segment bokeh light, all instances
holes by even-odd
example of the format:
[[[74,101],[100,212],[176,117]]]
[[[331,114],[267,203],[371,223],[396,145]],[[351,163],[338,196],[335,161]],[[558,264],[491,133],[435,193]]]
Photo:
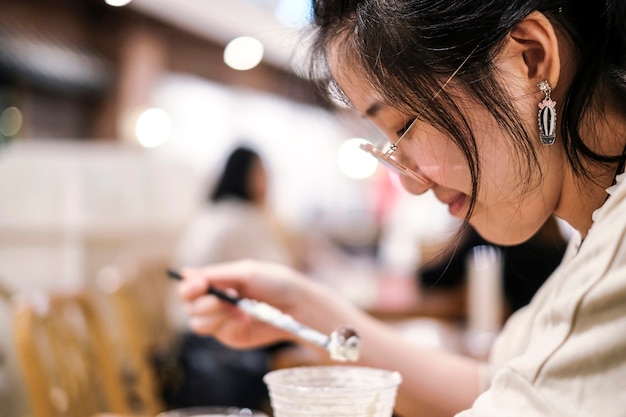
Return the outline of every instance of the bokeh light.
[[[263,44],[257,39],[249,36],[243,36],[234,39],[227,44],[224,50],[224,62],[230,67],[237,70],[248,70],[257,66],[263,58],[264,52]]]
[[[361,138],[352,138],[341,144],[337,153],[337,161],[340,169],[347,177],[355,179],[365,179],[371,177],[375,172],[378,166],[377,160],[359,148],[359,145],[365,141]]]
[[[160,146],[168,140],[170,136],[172,128],[171,120],[169,116],[164,110],[157,108],[145,110],[137,119],[135,127],[135,132],[137,139],[141,145],[147,148],[152,148]]]
[[[120,7],[128,5],[132,0],[104,0],[106,4],[116,7]]]
[[[0,133],[7,137],[12,137],[16,135],[21,130],[23,123],[23,117],[21,112],[18,108],[14,107],[8,107],[1,113],[0,118]]]

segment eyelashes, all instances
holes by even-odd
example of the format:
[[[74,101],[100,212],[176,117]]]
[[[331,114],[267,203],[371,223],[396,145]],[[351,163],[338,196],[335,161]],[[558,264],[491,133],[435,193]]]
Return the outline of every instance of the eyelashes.
[[[417,119],[418,118],[412,118],[414,119],[410,119],[402,128],[395,132],[400,139],[409,129],[412,125]]]

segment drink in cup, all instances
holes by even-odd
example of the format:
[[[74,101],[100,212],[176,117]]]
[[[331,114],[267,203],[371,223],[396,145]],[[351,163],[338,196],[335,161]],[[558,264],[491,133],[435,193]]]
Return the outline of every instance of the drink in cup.
[[[395,403],[397,389],[402,379],[398,372],[367,367],[339,365],[335,366],[309,366],[289,368],[272,371],[265,375],[264,380],[268,388],[274,417],[391,417]]]

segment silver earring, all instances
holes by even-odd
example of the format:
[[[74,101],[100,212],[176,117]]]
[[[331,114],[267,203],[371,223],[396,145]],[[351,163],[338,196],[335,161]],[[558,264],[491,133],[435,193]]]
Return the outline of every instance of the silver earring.
[[[556,136],[556,102],[552,100],[550,95],[552,90],[547,81],[543,80],[537,84],[540,90],[545,94],[545,98],[539,103],[538,122],[541,140],[544,145],[551,145],[555,142]]]

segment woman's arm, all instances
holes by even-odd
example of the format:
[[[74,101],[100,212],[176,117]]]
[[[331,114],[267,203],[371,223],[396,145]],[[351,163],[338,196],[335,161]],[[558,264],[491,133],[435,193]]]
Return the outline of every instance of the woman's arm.
[[[366,314],[327,287],[320,285],[292,270],[279,265],[249,261],[242,261],[216,265],[199,270],[187,270],[183,272],[185,279],[180,285],[179,292],[182,299],[188,302],[191,329],[199,333],[212,335],[229,345],[241,348],[248,348],[288,340],[300,342],[292,335],[263,323],[257,322],[230,305],[210,296],[204,296],[209,283],[218,288],[234,292],[238,295],[263,301],[275,306],[305,324],[325,333],[330,333],[341,326],[350,325],[357,329],[361,338],[361,357],[355,364],[399,371],[403,377],[396,404],[396,412],[403,417],[428,416],[450,416],[470,406],[479,393],[477,361],[448,352],[416,347],[405,340],[403,336],[386,325]]]

